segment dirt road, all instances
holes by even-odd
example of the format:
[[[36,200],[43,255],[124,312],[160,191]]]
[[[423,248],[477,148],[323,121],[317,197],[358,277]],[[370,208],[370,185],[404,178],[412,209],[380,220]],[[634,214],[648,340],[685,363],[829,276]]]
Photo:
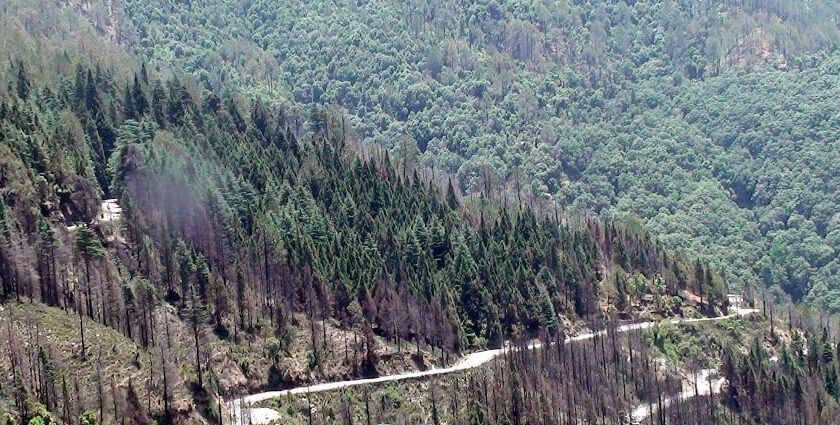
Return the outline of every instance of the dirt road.
[[[234,425],[266,425],[280,418],[280,414],[275,410],[268,408],[251,408],[252,405],[268,400],[280,398],[291,395],[295,395],[331,391],[349,387],[415,379],[426,377],[449,374],[475,368],[485,364],[497,357],[501,356],[506,348],[502,348],[471,353],[466,356],[458,363],[450,367],[403,373],[374,378],[332,382],[299,387],[280,391],[263,392],[232,400],[228,402],[228,408],[227,423]],[[734,313],[724,316],[710,318],[692,319],[671,319],[660,322],[646,322],[624,325],[617,328],[617,332],[625,332],[652,327],[662,323],[699,323],[719,321],[752,314],[759,310],[737,308]],[[567,338],[564,343],[587,340],[606,333],[604,329],[602,331],[587,333]],[[538,342],[530,343],[528,349],[539,349],[542,344]],[[644,415],[640,409],[639,416]],[[634,418],[636,413],[634,409]]]

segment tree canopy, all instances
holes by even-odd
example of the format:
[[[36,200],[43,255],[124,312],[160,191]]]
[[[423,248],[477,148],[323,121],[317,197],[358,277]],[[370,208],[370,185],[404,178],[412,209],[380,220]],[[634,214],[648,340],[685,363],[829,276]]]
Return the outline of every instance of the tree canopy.
[[[713,264],[738,285],[760,283],[781,288],[796,299],[815,302],[832,311],[840,309],[837,293],[836,178],[831,165],[836,158],[837,74],[838,2],[831,0],[743,2],[649,1],[429,1],[339,2],[253,1],[243,4],[215,1],[194,4],[169,0],[150,7],[143,1],[128,1],[100,25],[116,27],[120,43],[161,70],[189,72],[199,85],[218,91],[234,87],[299,115],[292,130],[308,129],[310,104],[340,110],[347,116],[346,128],[403,158],[453,174],[457,188],[470,194],[490,189],[510,191],[530,199],[551,198],[565,206],[614,217],[635,214],[660,237],[665,246],[686,251]],[[414,141],[420,158],[405,149],[406,141]]]

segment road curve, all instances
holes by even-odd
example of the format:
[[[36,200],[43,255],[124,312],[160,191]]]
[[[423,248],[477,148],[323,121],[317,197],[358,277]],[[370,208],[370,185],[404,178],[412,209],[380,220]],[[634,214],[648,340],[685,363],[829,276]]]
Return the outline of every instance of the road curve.
[[[458,363],[451,367],[435,368],[424,371],[409,372],[372,378],[332,382],[303,386],[280,391],[272,391],[259,393],[231,400],[227,404],[228,410],[227,423],[231,425],[266,425],[280,418],[279,413],[269,408],[252,408],[251,406],[263,401],[294,395],[331,391],[349,387],[415,379],[419,378],[449,374],[475,368],[487,363],[503,354],[505,348],[475,352],[467,355]],[[694,319],[672,319],[659,322],[645,322],[623,325],[615,329],[621,333],[634,330],[645,329],[664,323],[676,324],[681,323],[701,323],[717,321],[753,314],[759,310],[737,308],[733,314],[718,317]],[[586,340],[606,334],[607,330],[602,330],[566,338],[564,343]],[[539,342],[534,342],[528,345],[528,349],[538,349],[543,345]]]
[[[726,382],[726,378],[720,377],[714,380],[709,379],[718,371],[712,369],[703,369],[693,382],[689,381],[683,383],[683,390],[675,396],[671,397],[667,397],[662,400],[662,408],[666,409],[677,400],[685,402],[697,396],[704,396],[712,394],[719,394]],[[648,404],[642,403],[631,411],[631,424],[642,424],[654,411],[659,409],[659,403],[654,403]]]

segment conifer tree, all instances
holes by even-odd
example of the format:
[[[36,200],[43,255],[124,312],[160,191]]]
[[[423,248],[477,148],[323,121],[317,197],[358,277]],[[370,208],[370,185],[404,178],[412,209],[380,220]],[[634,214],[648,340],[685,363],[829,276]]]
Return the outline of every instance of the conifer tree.
[[[199,390],[203,389],[203,376],[201,360],[201,342],[203,331],[203,327],[206,321],[206,311],[203,303],[195,287],[190,284],[187,294],[187,300],[185,308],[185,314],[189,325],[193,335],[195,354],[195,368],[197,375],[197,387]]]
[[[27,77],[23,62],[18,62],[18,67],[16,85],[17,93],[18,97],[24,101],[28,99],[31,89],[31,85],[28,77]]]

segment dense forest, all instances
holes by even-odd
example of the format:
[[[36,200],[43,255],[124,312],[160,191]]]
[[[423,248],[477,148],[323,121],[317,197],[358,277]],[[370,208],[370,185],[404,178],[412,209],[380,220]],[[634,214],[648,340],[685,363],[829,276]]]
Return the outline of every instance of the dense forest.
[[[837,180],[832,165],[837,159],[837,78],[838,4],[835,0],[707,1],[654,0],[650,1],[314,1],[182,2],[170,0],[149,7],[146,2],[85,2],[84,12],[100,31],[162,71],[187,71],[199,85],[215,90],[236,88],[303,116],[292,128],[306,131],[312,104],[343,113],[352,131],[390,151],[394,157],[452,173],[456,187],[471,195],[486,189],[521,192],[528,198],[614,217],[636,214],[667,248],[683,250],[712,264],[738,286],[760,283],[778,288],[793,297],[839,312]]]
[[[0,0],[0,263],[0,412],[0,425],[223,423],[229,400],[247,393],[450,365],[466,352],[507,346],[499,362],[371,395],[377,389],[321,395],[322,409],[313,409],[312,398],[274,401],[292,423],[573,424],[835,423],[839,413],[837,326],[797,303],[839,312],[840,203],[833,164],[837,162],[838,12],[836,1],[403,1],[210,1]],[[760,319],[731,318],[711,330],[666,324],[642,331],[618,332],[616,326],[627,321],[720,316],[730,310],[727,294],[742,291],[764,313]],[[565,337],[598,329],[591,339],[563,343]],[[709,395],[699,390],[698,376],[708,379]],[[683,400],[680,395],[693,380],[694,395]],[[526,349],[540,339],[544,349]]]
[[[400,159],[355,137],[345,116],[327,108],[308,113],[309,137],[293,131],[300,116],[277,106],[242,96],[236,90],[212,91],[188,78],[162,74],[117,48],[113,54],[85,52],[103,39],[68,9],[44,10],[39,19],[6,17],[4,53],[12,58],[0,77],[0,268],[4,345],[0,394],[8,423],[178,422],[221,418],[219,398],[255,387],[290,385],[315,379],[341,348],[334,329],[345,330],[343,357],[350,376],[377,375],[381,366],[377,346],[384,340],[443,356],[540,334],[563,335],[564,323],[595,322],[605,313],[718,314],[727,304],[724,279],[705,263],[662,248],[638,222],[588,217],[549,203],[533,204],[520,191],[513,195],[488,186],[481,196],[463,197],[447,173]],[[278,367],[284,357],[294,357],[303,334],[309,376],[290,377]],[[270,358],[271,378],[255,372],[254,346]],[[259,377],[231,383],[230,375]]]
[[[344,133],[324,121],[323,136],[313,143],[301,142],[288,132],[277,112],[258,102],[241,110],[236,99],[202,91],[195,102],[189,88],[172,79],[166,82],[149,77],[145,68],[122,86],[103,68],[79,69],[54,88],[34,86],[20,62],[12,79],[15,90],[1,103],[7,180],[2,205],[4,295],[25,295],[53,305],[73,306],[74,293],[64,274],[81,274],[85,290],[74,296],[89,316],[122,322],[122,313],[111,319],[103,308],[123,305],[107,297],[120,292],[116,287],[91,291],[91,286],[116,284],[108,273],[159,283],[161,295],[183,307],[194,294],[215,311],[236,308],[240,328],[251,314],[282,318],[284,309],[306,307],[311,314],[321,314],[344,313],[357,295],[368,318],[376,317],[383,332],[398,330],[419,334],[420,329],[384,323],[397,319],[390,311],[411,312],[405,305],[422,306],[433,314],[419,314],[444,325],[438,343],[458,352],[470,335],[497,343],[503,332],[510,335],[519,323],[532,331],[556,325],[556,311],[584,317],[598,313],[599,284],[612,273],[620,296],[628,296],[625,274],[643,273],[642,285],[654,286],[654,275],[661,284],[661,295],[676,296],[684,288],[707,297],[703,306],[711,309],[724,303],[722,279],[700,263],[660,249],[641,228],[579,218],[574,228],[560,224],[560,210],[547,217],[518,206],[498,207],[486,198],[463,206],[450,181],[443,189],[411,170],[395,168],[387,153],[369,160],[345,146]],[[125,210],[125,227],[118,237],[86,224],[97,221],[102,193],[115,193]],[[103,237],[117,250],[113,259],[103,245]],[[216,312],[217,325],[224,328],[222,312]]]

